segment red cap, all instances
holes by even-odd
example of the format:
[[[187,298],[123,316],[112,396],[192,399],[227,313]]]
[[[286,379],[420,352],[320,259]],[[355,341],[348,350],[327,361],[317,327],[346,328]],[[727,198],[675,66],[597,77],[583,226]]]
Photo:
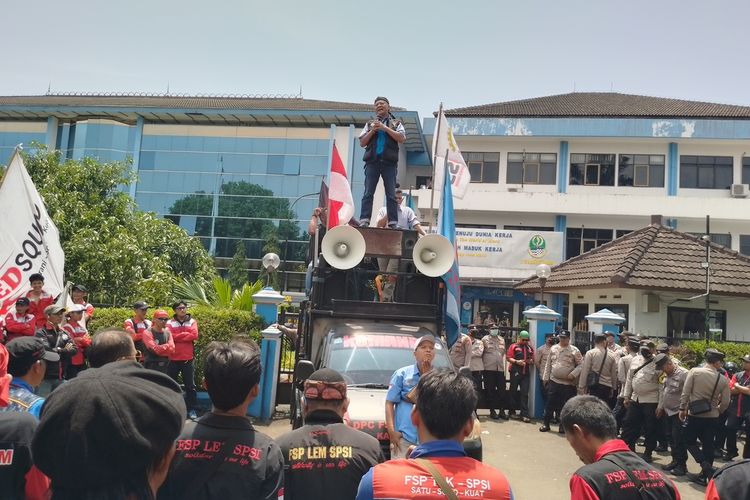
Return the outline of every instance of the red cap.
[[[159,318],[166,319],[170,318],[170,315],[166,311],[162,309],[157,309],[159,310],[154,311],[153,316],[154,319]]]
[[[7,369],[9,357],[8,351],[4,345],[0,344],[0,407],[6,407],[9,402],[9,394],[10,378],[7,373]]]

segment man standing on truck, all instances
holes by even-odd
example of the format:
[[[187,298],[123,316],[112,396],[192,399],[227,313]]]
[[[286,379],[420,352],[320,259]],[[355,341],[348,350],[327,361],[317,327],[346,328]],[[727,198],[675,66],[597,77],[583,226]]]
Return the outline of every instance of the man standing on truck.
[[[436,341],[433,335],[428,334],[421,337],[414,348],[415,364],[398,369],[392,376],[386,398],[385,406],[386,428],[390,438],[391,458],[405,458],[408,448],[418,443],[418,435],[411,418],[411,414],[416,398],[416,387],[420,377],[432,369]]]

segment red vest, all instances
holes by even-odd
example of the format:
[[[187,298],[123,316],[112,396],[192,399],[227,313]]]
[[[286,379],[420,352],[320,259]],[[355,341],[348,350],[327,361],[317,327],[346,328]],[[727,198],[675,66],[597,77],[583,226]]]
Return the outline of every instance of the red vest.
[[[511,500],[511,491],[509,483],[502,473],[472,458],[466,457],[430,457],[429,460],[453,488],[459,499],[482,498],[486,499]],[[373,470],[373,499],[397,499],[406,498],[419,500],[438,499],[444,500],[446,498],[430,473],[415,461],[407,459],[389,461],[378,465]]]

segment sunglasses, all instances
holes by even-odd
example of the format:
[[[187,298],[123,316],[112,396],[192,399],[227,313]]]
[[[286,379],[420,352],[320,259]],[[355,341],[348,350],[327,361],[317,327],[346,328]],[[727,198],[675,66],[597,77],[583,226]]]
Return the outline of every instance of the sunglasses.
[[[308,399],[337,400],[341,400],[345,399],[346,389],[346,382],[335,382],[313,381],[307,380],[304,384],[304,397]]]

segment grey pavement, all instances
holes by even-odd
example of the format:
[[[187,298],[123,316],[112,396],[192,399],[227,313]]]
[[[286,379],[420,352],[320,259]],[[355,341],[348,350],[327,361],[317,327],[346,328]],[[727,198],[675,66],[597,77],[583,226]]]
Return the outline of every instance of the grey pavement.
[[[557,426],[553,426],[552,432],[540,433],[538,429],[540,423],[536,422],[528,424],[516,420],[504,421],[495,421],[484,416],[485,411],[480,410],[480,419],[482,423],[483,461],[502,471],[509,478],[516,500],[557,499],[570,499],[568,483],[571,476],[582,464],[569,445],[564,436],[556,433]],[[271,423],[255,423],[255,428],[273,437],[277,437],[291,429],[288,418],[288,414],[283,412],[284,407],[279,407],[280,411]],[[689,482],[685,477],[677,478],[669,476],[675,483],[683,500],[704,500],[704,489]],[[657,467],[670,461],[669,453],[656,454],[654,463]],[[688,462],[689,471],[698,472],[699,468],[691,458]],[[715,466],[721,466],[724,462],[716,462]]]

